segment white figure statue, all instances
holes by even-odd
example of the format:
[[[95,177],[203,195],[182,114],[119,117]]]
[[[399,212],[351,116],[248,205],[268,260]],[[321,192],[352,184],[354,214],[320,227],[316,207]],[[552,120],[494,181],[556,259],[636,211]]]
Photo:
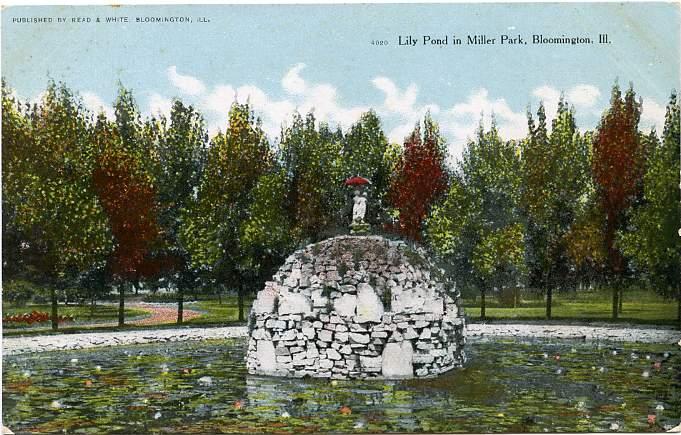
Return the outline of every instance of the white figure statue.
[[[355,194],[354,198],[353,213],[353,223],[363,223],[366,212],[366,204],[367,200],[365,192],[360,193],[360,190],[355,190],[354,194]]]

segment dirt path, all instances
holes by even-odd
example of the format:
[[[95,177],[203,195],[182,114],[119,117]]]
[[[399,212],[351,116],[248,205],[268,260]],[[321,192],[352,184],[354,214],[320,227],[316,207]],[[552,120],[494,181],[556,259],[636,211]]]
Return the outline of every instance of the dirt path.
[[[131,304],[130,308],[142,309],[151,312],[151,316],[138,320],[125,323],[135,325],[155,325],[173,323],[177,321],[177,308],[172,306],[166,306],[143,304]],[[199,317],[202,313],[198,311],[184,308],[183,311],[183,321],[187,321]]]

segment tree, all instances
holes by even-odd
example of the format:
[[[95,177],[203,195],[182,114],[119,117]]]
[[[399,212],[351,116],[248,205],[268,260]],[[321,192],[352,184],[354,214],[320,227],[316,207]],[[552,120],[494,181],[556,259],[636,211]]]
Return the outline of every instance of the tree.
[[[427,222],[427,239],[438,255],[453,266],[462,285],[475,287],[481,292],[481,318],[485,318],[485,296],[496,288],[500,289],[506,286],[515,286],[524,280],[525,270],[524,230],[519,209],[520,171],[519,148],[515,142],[504,142],[499,135],[495,122],[486,133],[481,123],[474,140],[469,142],[444,201],[435,207]]]
[[[678,233],[681,220],[679,186],[679,175],[680,117],[681,107],[677,98],[677,94],[673,92],[667,107],[664,130],[661,143],[657,139],[655,132],[651,132],[648,139],[650,146],[647,168],[643,181],[643,205],[631,211],[631,217],[627,231],[620,232],[620,241],[624,252],[663,296],[677,298],[679,306],[678,319],[681,327],[681,239]]]
[[[96,128],[96,136],[99,149],[96,166],[93,172],[93,184],[103,208],[108,216],[110,228],[115,242],[113,251],[108,262],[109,273],[119,290],[119,303],[118,324],[123,327],[126,286],[143,278],[154,275],[156,271],[149,259],[149,255],[160,237],[157,222],[156,192],[149,176],[146,172],[129,144],[125,143],[119,133],[119,127],[110,123],[104,116],[99,116]]]
[[[178,309],[177,322],[182,324],[184,295],[185,287],[193,285],[196,278],[195,272],[191,265],[188,251],[181,241],[179,234],[183,210],[188,208],[198,187],[205,162],[208,136],[202,116],[191,106],[185,106],[180,100],[175,100],[172,105],[169,122],[164,118],[157,120],[152,119],[148,128],[154,132],[157,162],[155,179],[157,188],[157,200],[159,209],[158,220],[164,242],[161,250],[156,254],[160,264],[168,266],[168,270],[159,270],[159,273],[165,276],[172,274],[171,279],[175,281],[178,295]]]
[[[398,212],[397,224],[393,227],[398,233],[412,240],[420,240],[422,224],[432,206],[446,192],[448,184],[448,174],[445,166],[446,146],[444,140],[440,135],[438,126],[428,113],[423,120],[423,136],[421,136],[421,126],[417,125],[411,134],[405,139],[404,150],[397,164],[390,186],[388,195],[391,204]]]
[[[50,285],[52,309],[51,317],[53,330],[58,328],[57,301],[57,289],[64,290],[68,281],[107,255],[111,248],[111,237],[106,216],[92,186],[92,173],[95,163],[92,133],[88,123],[88,114],[82,103],[67,87],[50,82],[43,98],[32,110],[28,118],[16,111],[11,97],[3,90],[3,205],[9,205],[11,226],[16,227],[25,238],[24,245],[34,253],[34,266]]]
[[[214,137],[208,151],[206,166],[201,178],[196,198],[184,212],[180,229],[180,239],[190,254],[193,267],[202,270],[208,270],[220,282],[232,282],[238,285],[239,320],[244,320],[245,281],[250,277],[250,263],[241,239],[243,222],[248,219],[249,206],[253,200],[253,190],[263,174],[269,171],[273,163],[273,156],[259,119],[255,117],[249,105],[233,103],[229,115],[229,124],[225,133],[220,133]]]
[[[543,103],[538,110],[538,126],[534,122],[532,115],[528,113],[529,136],[523,145],[521,203],[527,226],[526,240],[530,277],[530,281],[546,291],[546,318],[551,319],[552,297],[553,290],[565,285],[570,271],[566,240],[566,236],[574,224],[580,206],[587,198],[587,181],[589,176],[588,145],[577,130],[573,112],[561,95],[550,134],[547,132]]]
[[[346,177],[358,175],[368,179],[372,182],[367,188],[367,193],[370,199],[368,203],[369,207],[366,214],[366,220],[371,224],[381,226],[387,221],[387,195],[391,173],[390,162],[386,157],[388,150],[388,141],[382,129],[380,120],[374,111],[370,111],[363,114],[360,118],[343,137],[343,146],[342,150],[343,158],[342,166]]]
[[[280,158],[286,175],[287,191],[285,206],[292,226],[292,236],[297,245],[301,245],[317,241],[327,236],[338,232],[344,221],[344,208],[347,202],[342,182],[347,176],[343,168],[341,156],[343,134],[339,131],[332,132],[324,122],[317,129],[314,114],[310,113],[303,119],[299,114],[295,114],[291,126],[283,130],[280,148]]]
[[[637,100],[631,85],[623,99],[619,88],[616,84],[612,90],[610,107],[601,118],[593,145],[592,170],[600,205],[605,217],[603,232],[608,262],[607,278],[613,289],[613,319],[618,318],[619,293],[622,277],[626,270],[625,259],[616,243],[616,233],[623,227],[627,210],[641,192],[641,183],[644,167],[644,148],[640,139],[638,128],[642,102]]]

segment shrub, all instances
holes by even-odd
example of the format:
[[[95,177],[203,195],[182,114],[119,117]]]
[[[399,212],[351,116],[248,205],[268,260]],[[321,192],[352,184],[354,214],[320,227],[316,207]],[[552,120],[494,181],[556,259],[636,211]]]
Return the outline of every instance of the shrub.
[[[35,286],[30,282],[23,280],[14,280],[3,285],[2,298],[5,303],[21,307],[25,306],[27,302],[31,300],[33,296],[37,294],[38,292]]]

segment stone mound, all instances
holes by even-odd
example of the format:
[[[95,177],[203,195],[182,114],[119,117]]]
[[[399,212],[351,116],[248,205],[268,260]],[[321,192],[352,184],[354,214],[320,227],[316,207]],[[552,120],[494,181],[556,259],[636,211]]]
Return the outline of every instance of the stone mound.
[[[459,293],[453,285],[448,288],[441,271],[432,264],[424,253],[413,249],[403,242],[390,240],[377,236],[340,236],[307,246],[288,257],[283,265],[259,293],[249,316],[250,337],[246,364],[250,373],[294,377],[369,378],[373,377],[394,378],[429,377],[438,375],[464,363],[464,319]]]

